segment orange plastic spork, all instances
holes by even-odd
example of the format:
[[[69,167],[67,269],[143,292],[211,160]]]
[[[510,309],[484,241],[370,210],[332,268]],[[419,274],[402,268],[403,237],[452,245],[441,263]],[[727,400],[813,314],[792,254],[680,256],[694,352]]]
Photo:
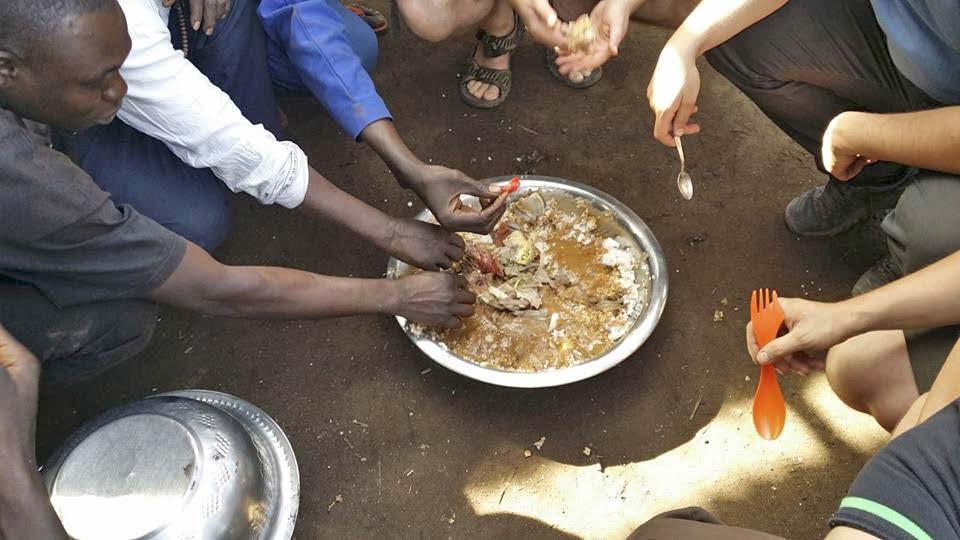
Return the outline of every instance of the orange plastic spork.
[[[778,438],[784,428],[786,412],[785,403],[777,379],[776,370],[772,364],[762,365],[760,377],[753,404],[753,418],[755,427],[759,435],[764,439],[771,440]],[[751,292],[750,312],[753,329],[760,350],[774,339],[784,321],[784,313],[777,300],[777,292],[766,289]]]

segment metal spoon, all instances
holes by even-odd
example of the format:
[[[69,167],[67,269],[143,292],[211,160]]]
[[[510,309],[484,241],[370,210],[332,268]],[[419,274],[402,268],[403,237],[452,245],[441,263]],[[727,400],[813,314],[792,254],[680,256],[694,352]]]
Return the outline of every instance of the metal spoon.
[[[683,198],[687,200],[691,200],[693,195],[693,186],[692,179],[689,174],[685,171],[685,160],[680,136],[676,135],[675,134],[674,139],[679,155],[681,169],[677,178],[677,186]]]

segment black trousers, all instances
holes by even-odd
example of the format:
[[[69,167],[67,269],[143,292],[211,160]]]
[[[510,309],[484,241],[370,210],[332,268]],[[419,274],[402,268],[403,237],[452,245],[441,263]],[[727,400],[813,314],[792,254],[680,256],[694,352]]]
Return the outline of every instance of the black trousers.
[[[120,300],[87,304],[62,309],[52,303],[33,286],[0,278],[0,323],[16,338],[35,354],[42,363],[41,385],[45,391],[54,391],[73,383],[95,376],[141,352],[148,344],[156,326],[158,308],[154,303],[143,300]]]
[[[819,169],[825,172],[820,159],[822,136],[830,121],[843,111],[866,111],[880,113],[904,112],[941,106],[900,74],[889,56],[885,39],[868,0],[791,0],[781,8],[706,54],[706,58],[715,69],[747,95],[771,120],[813,156]],[[902,183],[910,176],[909,168],[899,164],[879,163],[868,167],[851,182],[857,185],[881,189]]]

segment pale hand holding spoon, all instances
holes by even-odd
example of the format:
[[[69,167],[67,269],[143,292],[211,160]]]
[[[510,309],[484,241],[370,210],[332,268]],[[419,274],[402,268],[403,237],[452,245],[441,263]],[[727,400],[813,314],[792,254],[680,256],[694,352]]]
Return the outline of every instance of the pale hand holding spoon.
[[[693,186],[692,179],[689,174],[685,171],[685,160],[680,135],[674,135],[674,140],[678,151],[681,167],[680,173],[678,174],[677,181],[678,188],[683,198],[687,200],[691,200],[693,195]]]

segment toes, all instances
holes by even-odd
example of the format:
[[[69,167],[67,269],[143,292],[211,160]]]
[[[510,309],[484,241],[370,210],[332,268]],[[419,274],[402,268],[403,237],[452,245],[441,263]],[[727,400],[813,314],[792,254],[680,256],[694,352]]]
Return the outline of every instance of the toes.
[[[484,95],[489,88],[489,84],[485,83],[480,83],[477,87],[477,91],[474,93],[475,97],[483,99]]]
[[[484,93],[483,98],[488,101],[493,101],[497,99],[500,95],[500,91],[498,87],[494,85],[488,85],[488,89]]]
[[[470,94],[478,98],[482,97],[484,84],[479,81],[474,80],[467,83],[467,88]]]

